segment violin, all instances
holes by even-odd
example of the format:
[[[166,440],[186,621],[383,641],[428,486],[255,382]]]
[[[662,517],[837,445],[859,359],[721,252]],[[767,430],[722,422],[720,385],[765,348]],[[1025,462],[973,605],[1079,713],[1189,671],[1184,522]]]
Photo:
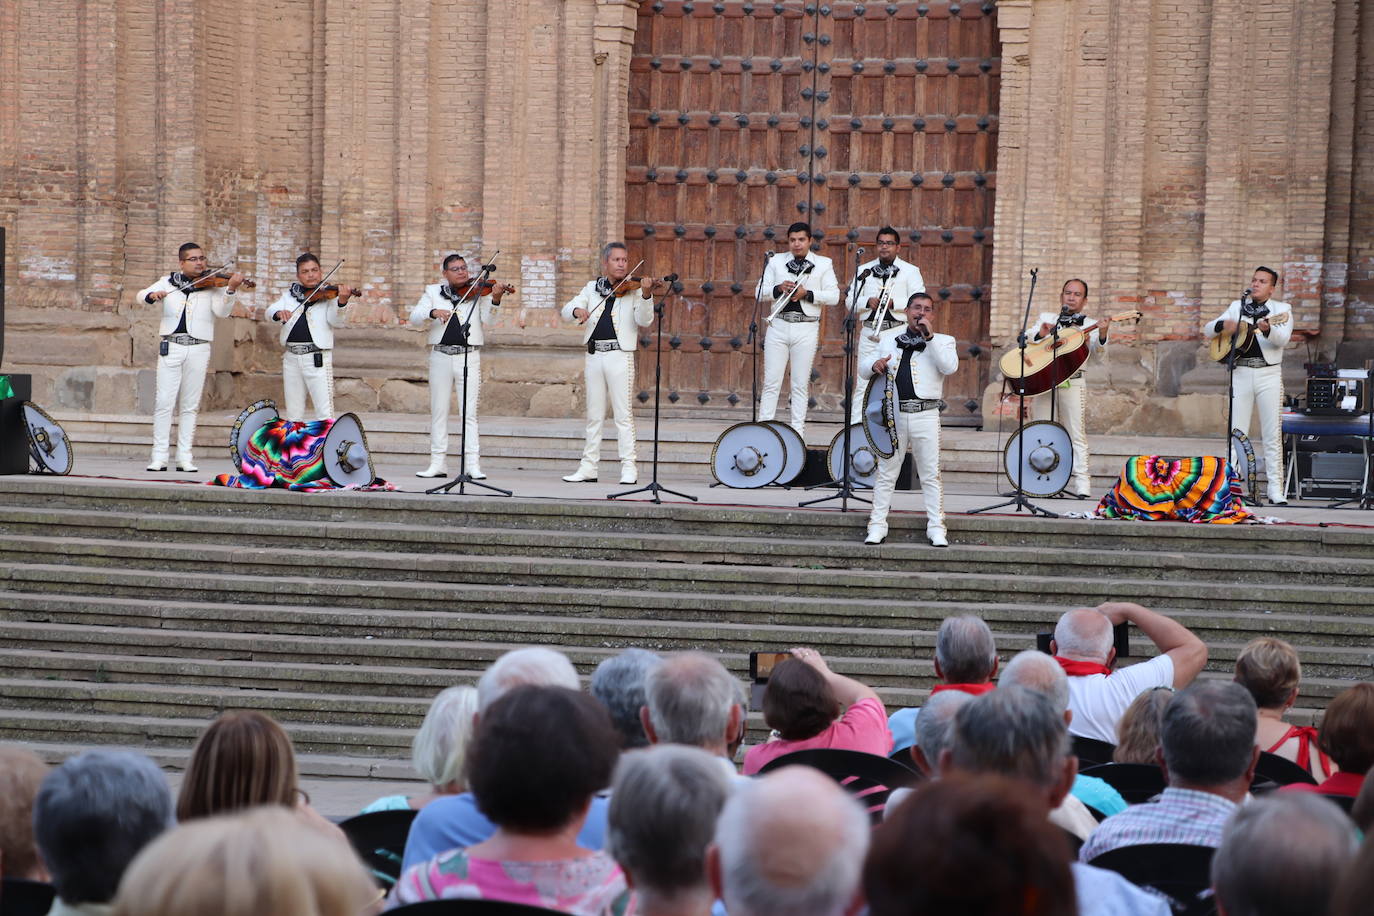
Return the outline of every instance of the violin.
[[[623,278],[614,284],[612,292],[613,297],[619,299],[639,289],[644,279],[652,279],[651,289],[655,288],[664,283],[675,283],[678,279],[678,275],[674,273],[660,278],[648,278],[640,276],[630,275]]]
[[[191,282],[188,286],[183,288],[187,291],[194,291],[226,287],[230,281],[230,277],[214,274],[206,274]],[[255,281],[249,278],[243,278],[241,282],[241,288],[251,290],[256,288]]]
[[[511,294],[515,292],[514,286],[508,283],[500,283],[489,279],[483,280],[471,279],[452,288],[452,292],[461,297],[472,295],[477,297],[491,295],[495,290],[499,290],[504,294]]]
[[[307,302],[313,302],[336,299],[340,295],[341,286],[331,285],[323,285],[305,290]],[[341,288],[351,290],[350,295],[355,296],[360,295],[361,291],[355,287],[343,287]]]

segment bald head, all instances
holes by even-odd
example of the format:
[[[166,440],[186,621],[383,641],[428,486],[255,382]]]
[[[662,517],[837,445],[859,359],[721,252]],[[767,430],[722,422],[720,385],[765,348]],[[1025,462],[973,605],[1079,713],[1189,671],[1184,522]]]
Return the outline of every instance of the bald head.
[[[727,803],[718,821],[709,867],[715,891],[723,899],[730,916],[842,916],[854,909],[870,832],[868,816],[861,805],[832,780],[812,768],[792,766],[780,769],[739,788]]]
[[[1066,612],[1060,618],[1055,628],[1054,639],[1057,654],[1067,659],[1107,664],[1113,647],[1113,629],[1110,620],[1097,609],[1080,608]]]
[[[1063,716],[1069,706],[1069,691],[1066,673],[1063,668],[1053,657],[1037,650],[1026,650],[1016,655],[1003,671],[999,683],[1000,687],[1019,686],[1041,694],[1049,699],[1057,715]]]

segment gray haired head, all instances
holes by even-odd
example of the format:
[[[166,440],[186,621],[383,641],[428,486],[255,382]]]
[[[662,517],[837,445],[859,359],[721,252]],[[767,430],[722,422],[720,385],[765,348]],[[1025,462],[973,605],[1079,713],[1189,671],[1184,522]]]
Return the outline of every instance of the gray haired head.
[[[1344,871],[1359,851],[1359,838],[1350,817],[1329,800],[1307,793],[1274,793],[1241,806],[1226,825],[1221,843],[1211,863],[1211,878],[1218,902],[1229,916],[1303,916],[1328,912],[1328,902]]]
[[[1113,647],[1113,628],[1110,619],[1104,613],[1092,608],[1080,608],[1063,613],[1056,624],[1054,635],[1056,651],[1061,656],[1072,659],[1106,664]]]
[[[484,711],[509,690],[524,685],[562,687],[579,691],[580,686],[575,668],[566,656],[559,652],[542,646],[520,648],[504,653],[486,669],[477,683],[479,712]]]
[[[1233,681],[1201,681],[1176,693],[1165,709],[1160,730],[1161,746],[1171,785],[1185,784],[1203,787],[1220,786],[1242,778],[1254,758],[1257,723],[1257,707],[1249,691]]]
[[[702,653],[687,652],[671,655],[649,673],[646,686],[646,695],[650,721],[658,741],[714,749],[728,741],[727,731],[734,708],[740,705],[740,685],[718,660]]]
[[[643,728],[640,711],[646,704],[646,685],[649,672],[662,663],[662,658],[655,653],[636,648],[629,648],[599,663],[590,680],[590,692],[607,707],[614,725],[622,740],[621,748],[625,750],[647,746],[649,742]]]
[[[628,250],[626,245],[622,242],[618,241],[613,241],[604,245],[601,254],[602,261],[608,259],[615,250]]]
[[[166,778],[157,765],[147,757],[133,752],[97,750],[71,757],[47,775],[34,802],[34,829],[36,844],[59,897],[68,904],[107,903],[113,898],[125,869],[142,848],[173,824],[174,802]]]
[[[705,898],[709,906],[709,890],[704,863],[706,850],[713,837],[717,818],[731,791],[732,781],[720,759],[699,748],[662,744],[623,755],[616,769],[607,818],[606,850],[632,878],[636,893],[662,904],[685,898]]]
[[[1048,698],[1058,714],[1062,717],[1069,705],[1069,690],[1067,676],[1062,666],[1051,656],[1036,650],[1027,650],[1015,655],[1002,671],[998,682],[1000,687],[1018,686],[1040,693]]]
[[[955,690],[945,690],[931,695],[917,717],[915,725],[915,742],[935,776],[939,774],[940,754],[949,746],[954,718],[960,708],[974,699],[970,694]]]
[[[955,715],[950,747],[952,763],[957,769],[973,773],[994,773],[1022,778],[1045,789],[1052,788],[1063,772],[1064,760],[1072,752],[1064,717],[1056,713],[1049,699],[1042,694],[1019,687],[1000,687],[962,706]]]
[[[984,621],[973,615],[945,618],[936,634],[935,658],[943,678],[947,683],[983,683],[991,678],[997,661],[995,644],[990,630]]]

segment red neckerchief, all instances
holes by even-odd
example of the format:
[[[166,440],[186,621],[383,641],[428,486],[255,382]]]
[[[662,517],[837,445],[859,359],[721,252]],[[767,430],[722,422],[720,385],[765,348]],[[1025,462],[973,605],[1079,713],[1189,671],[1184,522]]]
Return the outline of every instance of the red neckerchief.
[[[1064,670],[1068,676],[1084,676],[1096,674],[1110,675],[1113,669],[1098,663],[1067,659],[1056,655],[1054,658]]]
[[[988,682],[982,683],[946,684],[940,684],[933,687],[930,691],[932,695],[939,692],[949,690],[957,690],[975,696],[980,696],[995,689],[995,684]]]

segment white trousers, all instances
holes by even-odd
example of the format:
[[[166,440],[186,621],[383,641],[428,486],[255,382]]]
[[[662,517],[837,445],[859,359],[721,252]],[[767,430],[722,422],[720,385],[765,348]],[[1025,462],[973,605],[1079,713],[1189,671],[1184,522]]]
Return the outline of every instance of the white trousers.
[[[180,394],[180,406],[178,422],[177,466],[193,466],[192,452],[198,412],[211,350],[211,344],[182,345],[168,342],[168,355],[159,357],[157,370],[155,404],[153,418],[153,441],[150,465],[166,465],[168,461],[173,410]]]
[[[860,326],[856,332],[858,341],[856,367],[856,378],[853,395],[853,402],[850,417],[850,423],[862,422],[863,398],[869,382],[873,377],[871,371],[872,364],[878,359],[881,348],[889,340],[899,336],[905,329],[905,325],[899,325],[881,332],[879,341],[870,340],[868,326]]]
[[[759,405],[759,421],[769,421],[775,417],[784,372],[790,372],[790,425],[805,439],[805,423],[808,406],[810,375],[819,339],[819,322],[785,322],[779,317],[767,329],[764,336],[764,382]]]
[[[1064,426],[1071,440],[1073,460],[1072,478],[1073,482],[1072,491],[1076,494],[1091,494],[1092,486],[1086,432],[1086,388],[1085,379],[1081,377],[1069,380],[1066,387],[1060,387],[1032,398],[1032,415],[1035,420],[1050,420],[1052,394],[1056,399],[1054,406],[1054,420]]]
[[[887,520],[897,480],[906,452],[910,448],[916,470],[920,478],[922,495],[927,517],[927,536],[946,533],[943,510],[942,487],[939,468],[940,436],[940,410],[930,409],[917,413],[896,413],[897,447],[892,457],[880,460],[868,527],[868,532],[886,535],[888,529]]]
[[[429,364],[429,375],[431,418],[431,465],[445,468],[449,441],[449,415],[452,393],[457,392],[464,429],[464,468],[467,474],[480,473],[479,460],[480,445],[477,418],[481,381],[481,360],[479,351],[473,350],[467,355],[468,385],[464,392],[463,374],[464,356],[447,354],[431,349]]]
[[[579,470],[586,476],[594,476],[600,457],[602,434],[608,400],[616,427],[619,459],[623,462],[634,462],[636,458],[635,426],[630,406],[634,367],[633,353],[621,350],[587,354],[584,371],[587,417],[584,449]]]
[[[332,350],[322,350],[323,366],[315,367],[315,354],[293,354],[288,351],[283,354],[283,384],[285,399],[285,420],[306,421],[305,397],[308,390],[315,413],[314,419],[330,419],[334,417],[333,398]]]
[[[1281,425],[1283,395],[1282,370],[1280,364],[1260,369],[1238,367],[1234,370],[1232,408],[1232,428],[1249,434],[1253,412],[1258,414],[1261,442],[1256,452],[1263,455],[1269,502],[1275,502],[1285,498],[1285,488]]]

